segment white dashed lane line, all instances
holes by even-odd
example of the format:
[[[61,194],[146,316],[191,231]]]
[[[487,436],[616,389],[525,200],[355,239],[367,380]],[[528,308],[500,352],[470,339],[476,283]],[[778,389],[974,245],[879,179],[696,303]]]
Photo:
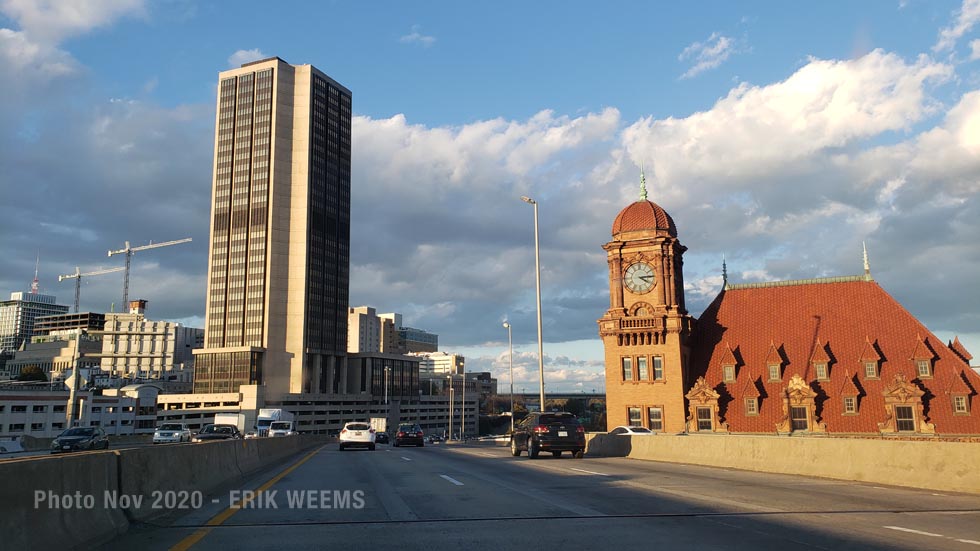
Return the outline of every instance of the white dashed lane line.
[[[440,477],[454,484],[455,485],[460,486],[464,485],[463,483],[447,475],[440,475]]]
[[[929,537],[934,537],[948,539],[961,543],[976,545],[980,546],[980,541],[961,539],[951,537],[940,534],[922,531],[896,526],[883,526],[883,528],[919,535]]]

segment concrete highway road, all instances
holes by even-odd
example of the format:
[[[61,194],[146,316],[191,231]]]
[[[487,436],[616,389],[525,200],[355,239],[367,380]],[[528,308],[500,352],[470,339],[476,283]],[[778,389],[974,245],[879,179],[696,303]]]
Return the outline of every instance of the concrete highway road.
[[[980,496],[935,492],[817,479],[615,458],[512,458],[508,448],[474,445],[459,445],[343,451],[331,443],[251,480],[247,488],[262,490],[242,508],[228,507],[242,496],[232,491],[205,497],[202,507],[136,527],[107,545],[106,549],[409,549],[444,550],[575,549],[822,550],[924,549],[980,551]]]

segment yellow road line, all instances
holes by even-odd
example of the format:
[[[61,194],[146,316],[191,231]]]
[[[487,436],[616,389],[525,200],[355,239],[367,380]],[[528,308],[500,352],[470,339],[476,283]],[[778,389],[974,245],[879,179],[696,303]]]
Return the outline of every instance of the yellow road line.
[[[321,446],[298,461],[291,466],[268,481],[260,487],[253,493],[247,496],[239,502],[232,505],[206,522],[206,527],[200,529],[171,547],[169,551],[186,551],[202,539],[212,531],[213,527],[221,525],[225,522],[259,494],[269,489],[287,475],[317,454],[324,446]]]

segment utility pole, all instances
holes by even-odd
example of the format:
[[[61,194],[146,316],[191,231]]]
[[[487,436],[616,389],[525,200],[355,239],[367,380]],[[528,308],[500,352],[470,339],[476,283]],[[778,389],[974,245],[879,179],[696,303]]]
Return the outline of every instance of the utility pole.
[[[129,280],[132,253],[139,251],[179,244],[192,241],[191,237],[178,240],[159,243],[146,245],[137,247],[131,247],[129,241],[126,241],[123,249],[115,250],[108,250],[108,256],[110,257],[116,254],[125,254],[125,270],[122,308],[128,308]]]

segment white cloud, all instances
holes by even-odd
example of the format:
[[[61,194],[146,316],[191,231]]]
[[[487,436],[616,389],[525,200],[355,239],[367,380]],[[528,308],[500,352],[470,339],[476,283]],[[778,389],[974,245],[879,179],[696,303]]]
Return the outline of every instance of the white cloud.
[[[860,58],[845,61],[814,59],[784,81],[762,86],[741,83],[709,110],[680,119],[642,119],[625,130],[623,139],[633,159],[652,159],[658,181],[666,185],[673,194],[684,195],[693,190],[675,186],[680,181],[696,182],[707,176],[724,177],[732,184],[742,178],[772,174],[777,167],[792,167],[819,152],[844,147],[885,132],[905,130],[935,109],[926,92],[927,83],[943,81],[951,75],[952,68],[922,56],[913,63],[907,63],[899,56],[876,50]]]
[[[956,14],[956,19],[951,25],[941,30],[939,34],[939,38],[937,42],[933,47],[933,51],[940,52],[953,49],[957,40],[972,29],[977,22],[980,21],[980,0],[964,0],[960,9]]]
[[[231,55],[228,59],[228,66],[231,68],[237,68],[246,63],[270,57],[263,53],[257,48],[256,49],[246,50],[238,50]]]
[[[975,39],[970,42],[969,45],[971,49],[970,57],[968,58],[972,61],[975,60],[980,59],[980,39]]]
[[[106,26],[122,17],[132,15],[140,16],[145,15],[144,0],[78,0],[74,1],[52,0],[1,0],[0,5],[0,12],[17,21],[21,27],[33,40],[49,44],[57,44],[68,38],[84,34],[96,28]]]
[[[0,99],[6,100],[47,82],[77,73],[79,65],[70,54],[58,48],[59,44],[65,40],[110,24],[121,17],[129,15],[142,15],[144,11],[142,0],[107,0],[69,1],[47,0],[34,1],[26,0],[0,0],[0,13],[19,24],[20,30],[0,28],[0,75],[6,82],[0,94]]]
[[[690,78],[710,69],[718,67],[735,52],[735,42],[730,38],[713,32],[705,42],[695,42],[684,49],[678,57],[680,61],[692,60],[696,63],[684,73],[681,78]]]
[[[417,25],[413,25],[411,29],[411,33],[400,37],[400,42],[410,44],[420,44],[425,47],[428,47],[435,43],[436,39],[435,37],[421,34],[421,26]]]

